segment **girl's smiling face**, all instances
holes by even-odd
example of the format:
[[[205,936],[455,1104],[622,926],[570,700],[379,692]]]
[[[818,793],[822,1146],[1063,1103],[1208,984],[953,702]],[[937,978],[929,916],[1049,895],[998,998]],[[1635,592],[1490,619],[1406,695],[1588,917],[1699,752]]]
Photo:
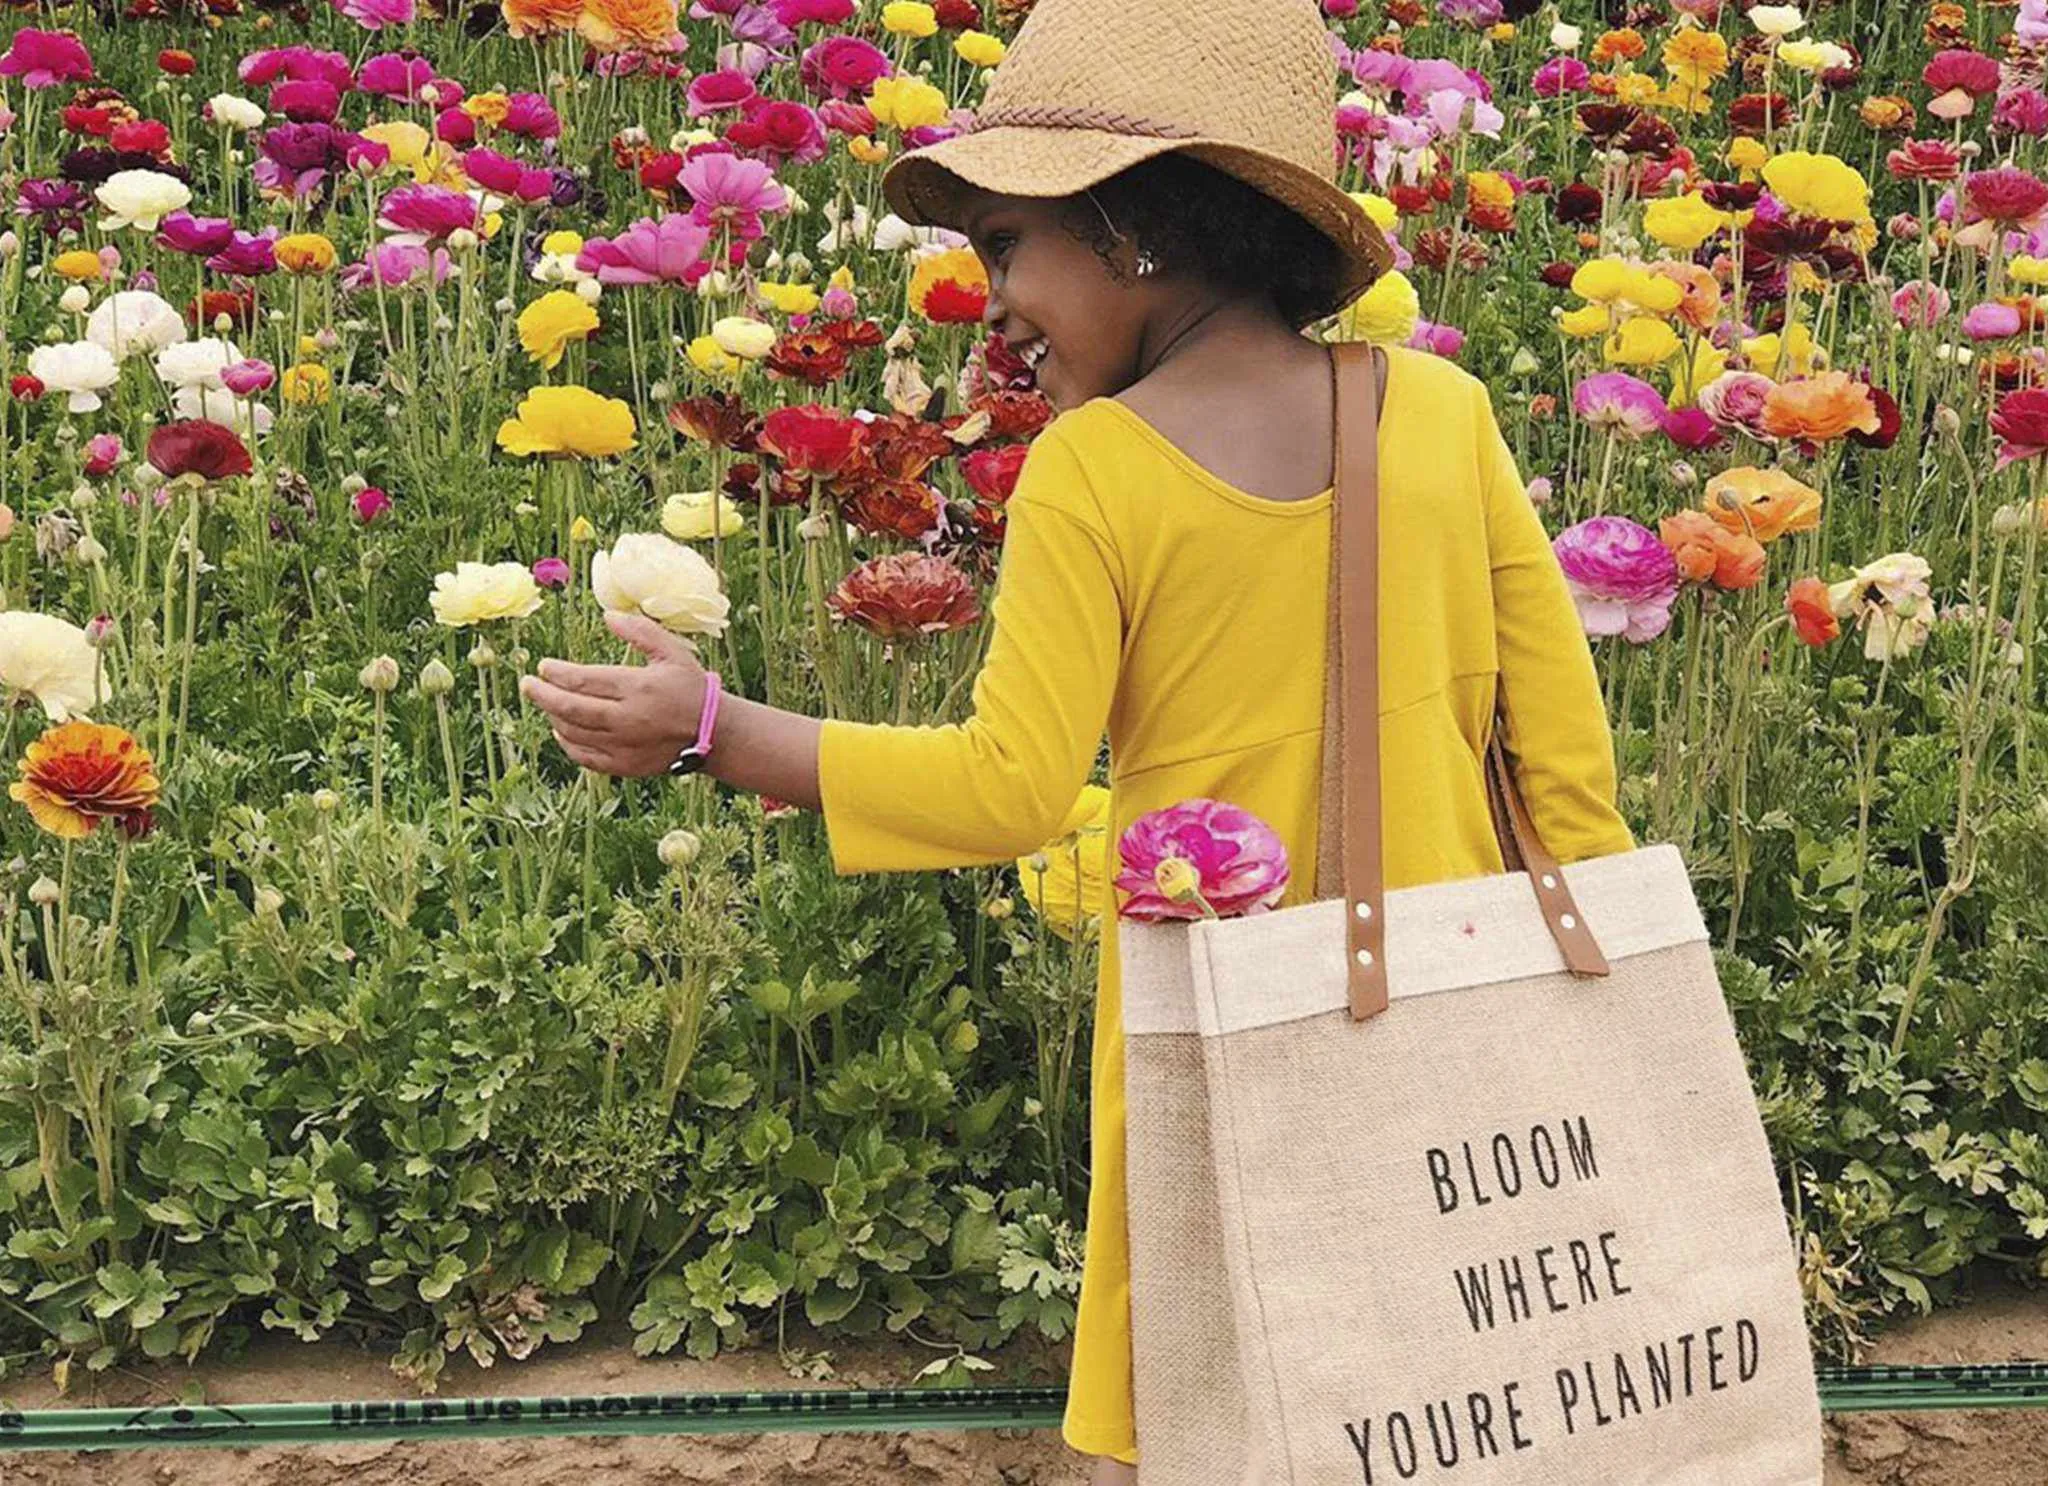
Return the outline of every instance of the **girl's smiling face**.
[[[1084,224],[1095,207],[1088,197],[1036,198],[975,192],[963,214],[961,226],[987,272],[990,286],[984,320],[1015,351],[1036,364],[1039,389],[1057,410],[1069,409],[1095,397],[1112,395],[1137,380],[1143,332],[1154,311],[1168,300],[1158,275],[1139,277],[1131,272],[1132,244],[1127,238],[1116,243],[1117,266],[1114,270],[1088,241]]]

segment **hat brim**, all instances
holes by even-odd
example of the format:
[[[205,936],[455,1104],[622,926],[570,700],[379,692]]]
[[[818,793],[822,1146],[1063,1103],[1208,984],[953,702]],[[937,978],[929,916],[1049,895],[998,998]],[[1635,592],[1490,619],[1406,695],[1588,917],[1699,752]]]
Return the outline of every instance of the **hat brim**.
[[[1336,300],[1309,316],[1318,320],[1347,306],[1392,264],[1392,249],[1385,235],[1357,202],[1332,182],[1277,156],[1222,140],[1124,135],[1086,129],[998,126],[960,135],[901,155],[886,169],[881,188],[892,210],[910,224],[958,229],[969,186],[1005,195],[1048,198],[1073,195],[1147,159],[1175,151],[1185,152],[1265,193],[1299,214],[1338,246],[1345,264]]]

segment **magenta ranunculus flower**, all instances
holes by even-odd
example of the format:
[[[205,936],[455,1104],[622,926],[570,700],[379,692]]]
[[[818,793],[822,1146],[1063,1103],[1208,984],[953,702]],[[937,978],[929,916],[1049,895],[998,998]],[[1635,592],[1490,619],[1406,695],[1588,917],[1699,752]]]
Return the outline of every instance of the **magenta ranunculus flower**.
[[[275,380],[275,369],[269,362],[258,358],[245,358],[222,368],[219,374],[223,386],[236,396],[245,398],[257,395],[269,388]]]
[[[752,79],[738,70],[722,69],[700,75],[691,81],[687,90],[687,114],[693,121],[718,112],[739,110],[758,95]]]
[[[293,81],[321,81],[329,84],[338,92],[348,92],[354,85],[354,70],[347,56],[339,52],[317,50],[304,45],[293,45],[250,54],[237,65],[237,75],[244,84],[257,87],[270,84],[281,78]]]
[[[1564,530],[1554,539],[1553,550],[1564,573],[1585,632],[1591,637],[1620,635],[1634,643],[1645,643],[1663,633],[1670,623],[1672,603],[1680,588],[1680,574],[1675,557],[1654,531],[1629,518],[1605,515],[1592,517]]]
[[[703,257],[711,235],[710,230],[687,214],[671,214],[658,219],[642,218],[611,239],[595,238],[588,240],[577,256],[577,267],[607,285],[667,284],[692,287],[709,269]]]
[[[372,523],[391,508],[392,503],[387,493],[380,487],[370,486],[358,492],[353,498],[352,505],[355,515],[366,525]]]
[[[477,203],[465,194],[445,187],[416,183],[396,187],[384,198],[379,217],[380,224],[393,232],[418,241],[441,241],[457,230],[476,230],[480,221]]]
[[[16,32],[7,51],[0,55],[0,76],[20,78],[25,88],[37,90],[63,83],[90,80],[94,74],[91,56],[78,38],[68,33],[24,28]]]
[[[893,73],[894,67],[887,55],[871,43],[854,36],[841,34],[825,38],[806,50],[799,61],[798,74],[800,83],[815,96],[857,102],[871,91],[876,80]]]
[[[332,123],[339,112],[342,94],[333,84],[324,80],[281,80],[272,86],[268,100],[269,110],[293,122],[304,123]]]
[[[571,576],[570,565],[563,559],[555,555],[537,560],[532,566],[532,575],[536,583],[543,587],[560,588],[567,584]]]
[[[168,215],[160,221],[157,239],[159,244],[175,252],[197,257],[206,257],[221,250],[233,240],[235,233],[234,223],[230,219],[194,217],[189,211],[181,209]]]
[[[120,437],[111,433],[100,433],[93,436],[86,441],[83,468],[87,476],[98,477],[110,473],[122,457],[123,447]]]
[[[377,31],[389,26],[404,26],[414,19],[416,7],[413,0],[334,0],[336,9],[366,30]]]
[[[750,241],[761,236],[760,213],[784,210],[789,202],[786,190],[774,180],[772,170],[762,162],[724,153],[705,152],[689,160],[682,169],[679,183],[692,199],[691,218],[704,226],[730,229],[735,241]]]
[[[274,248],[279,229],[272,225],[256,235],[237,230],[232,233],[230,242],[207,258],[206,267],[215,273],[250,278],[265,276],[276,271],[277,266]]]
[[[526,92],[510,95],[502,128],[507,133],[536,140],[554,139],[561,133],[561,122],[557,112],[543,95]]]
[[[1609,371],[1586,376],[1573,391],[1574,414],[1592,426],[1634,441],[1661,431],[1666,405],[1664,397],[1651,385],[1627,373]]]
[[[1217,916],[1249,916],[1274,908],[1290,880],[1287,852],[1277,833],[1255,814],[1222,801],[1197,798],[1144,814],[1123,833],[1118,846],[1121,868],[1114,885],[1128,894],[1120,913],[1125,917],[1145,921],[1198,919],[1205,916],[1200,902],[1175,902],[1161,889],[1159,865],[1172,858],[1192,867],[1201,898]]]
[[[425,87],[436,79],[434,65],[426,58],[402,52],[378,54],[366,60],[359,72],[358,87],[370,95],[415,102]]]
[[[1699,452],[1723,442],[1723,432],[1706,413],[1697,407],[1667,409],[1663,417],[1662,431],[1674,445],[1689,452]]]
[[[461,162],[464,173],[477,185],[498,195],[529,204],[548,200],[553,190],[553,177],[547,170],[531,166],[493,150],[479,148],[466,151]]]
[[[1585,63],[1575,57],[1559,55],[1551,58],[1542,64],[1531,77],[1532,92],[1538,97],[1551,98],[1567,93],[1586,92],[1590,87],[1590,71]]]

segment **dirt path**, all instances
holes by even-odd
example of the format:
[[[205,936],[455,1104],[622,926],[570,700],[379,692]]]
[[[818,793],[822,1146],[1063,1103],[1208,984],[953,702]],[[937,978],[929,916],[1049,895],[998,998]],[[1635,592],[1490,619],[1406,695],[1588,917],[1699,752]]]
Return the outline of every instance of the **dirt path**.
[[[0,1457],[0,1482],[7,1486],[577,1486],[684,1486],[1083,1486],[1089,1472],[1052,1431],[979,1430],[913,1435],[748,1435],[424,1444],[396,1442],[229,1451],[164,1450]],[[1831,1421],[1827,1486],[2039,1486],[2048,1479],[2048,1409],[1842,1416]],[[444,1397],[629,1391],[695,1391],[903,1385],[929,1357],[908,1348],[836,1352],[830,1380],[793,1379],[770,1350],[700,1364],[684,1359],[639,1360],[622,1344],[605,1344],[482,1372],[463,1360],[451,1364],[441,1390]],[[2048,1294],[2002,1290],[1901,1328],[1883,1338],[1867,1360],[1873,1363],[1993,1362],[2048,1358]],[[396,1398],[405,1392],[380,1359],[341,1346],[305,1346],[265,1337],[238,1363],[204,1369],[209,1403]],[[137,1405],[170,1400],[189,1379],[180,1369],[105,1378],[97,1398],[73,1393],[67,1404]],[[1015,1358],[992,1382],[1041,1382],[1058,1377],[1058,1358]],[[25,1409],[58,1404],[46,1384],[0,1385],[0,1400]]]

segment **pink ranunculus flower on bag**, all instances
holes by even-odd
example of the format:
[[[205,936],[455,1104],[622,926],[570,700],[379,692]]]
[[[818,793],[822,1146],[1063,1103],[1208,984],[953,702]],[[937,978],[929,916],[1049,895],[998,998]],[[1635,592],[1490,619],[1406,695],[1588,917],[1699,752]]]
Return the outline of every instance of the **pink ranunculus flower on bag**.
[[[1254,915],[1274,908],[1289,882],[1290,870],[1285,848],[1275,831],[1255,814],[1224,802],[1199,797],[1145,814],[1124,831],[1118,846],[1121,869],[1114,885],[1128,894],[1120,913],[1125,917],[1143,921],[1176,920]]]

